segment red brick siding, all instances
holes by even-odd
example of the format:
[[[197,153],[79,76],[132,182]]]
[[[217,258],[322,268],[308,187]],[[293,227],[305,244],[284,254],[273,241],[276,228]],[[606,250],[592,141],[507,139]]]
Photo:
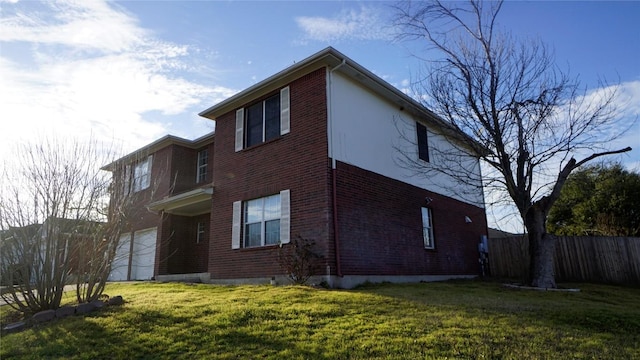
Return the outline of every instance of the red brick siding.
[[[347,275],[434,275],[479,274],[477,244],[480,240],[481,235],[486,233],[486,217],[483,209],[394,180],[344,163],[337,163],[337,189],[339,222],[339,236],[342,274]],[[422,230],[421,207],[425,206],[425,200],[427,196],[434,200],[428,205],[432,210],[435,245],[435,250],[424,250]],[[469,216],[474,222],[466,224],[465,216]]]
[[[209,164],[213,163],[213,142],[196,150],[174,144],[161,149],[152,154],[153,160],[150,187],[132,194],[135,198],[130,224],[124,231],[136,231],[154,227],[158,227],[158,232],[156,252],[155,274],[171,274],[207,271],[207,259],[208,233],[206,242],[195,245],[195,227],[197,222],[196,218],[182,217],[165,215],[163,220],[161,215],[150,212],[146,207],[151,202],[195,188],[204,184],[196,184],[196,170],[197,152],[205,148],[209,148]],[[121,179],[122,170],[117,170],[114,174],[114,179]],[[212,175],[210,170],[208,176],[208,183],[212,181]],[[117,181],[114,186],[123,186],[121,182]],[[204,221],[208,224],[208,213]],[[192,237],[194,241],[185,240]]]
[[[178,194],[193,189],[196,185],[196,173],[197,151],[195,150],[175,145],[171,145],[171,162],[170,173],[166,175],[174,180],[173,189],[172,194]]]
[[[212,278],[241,278],[260,277],[283,274],[277,262],[277,247],[242,249],[231,250],[232,207],[233,201],[245,201],[278,193],[286,188],[291,190],[291,237],[298,235],[315,240],[331,266],[333,260],[330,254],[332,243],[330,200],[331,192],[327,140],[326,72],[323,67],[290,83],[291,117],[290,133],[272,141],[235,153],[235,110],[220,117],[216,122],[215,160],[213,173],[215,187],[212,201],[211,234],[209,254],[209,268]],[[268,97],[281,89],[275,89]]]
[[[158,230],[156,248],[156,253],[154,273],[156,275],[162,275],[171,274],[169,261],[171,256],[172,248],[171,249],[172,241],[172,232],[174,229],[172,224],[173,217],[169,215],[163,215],[158,224]]]
[[[157,274],[177,274],[207,272],[208,255],[209,223],[210,214],[193,217],[166,215],[169,219],[163,223],[163,228],[159,236],[163,247],[158,249],[158,255],[156,261],[159,265]],[[171,162],[165,169],[165,178],[171,178],[174,182],[171,190],[171,195],[179,194],[210,183],[212,178],[214,142],[197,149],[192,149],[176,145],[160,150],[160,152],[170,149]],[[197,163],[197,153],[205,148],[209,149],[209,157],[207,179],[204,183],[196,183]],[[196,244],[196,229],[198,221],[206,222],[207,231],[201,244]]]
[[[183,222],[182,233],[175,237],[176,242],[181,249],[181,260],[180,267],[178,267],[171,273],[196,273],[207,272],[209,236],[209,224],[210,214],[191,217],[182,217]],[[197,226],[198,222],[205,222],[205,233],[204,237],[200,243],[196,243],[197,237]]]

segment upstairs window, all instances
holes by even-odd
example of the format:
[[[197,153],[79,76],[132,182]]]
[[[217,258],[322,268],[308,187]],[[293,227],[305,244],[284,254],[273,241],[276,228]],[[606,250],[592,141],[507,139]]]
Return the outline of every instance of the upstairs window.
[[[207,175],[208,157],[208,149],[205,149],[199,152],[198,151],[197,160],[197,169],[196,182],[198,183],[205,182],[206,180]]]
[[[427,129],[425,126],[419,123],[416,123],[417,140],[418,152],[419,159],[424,161],[429,162],[429,155],[428,144]]]
[[[434,249],[435,247],[434,240],[434,236],[432,222],[432,214],[430,208],[422,207],[421,209],[422,217],[423,235],[424,249]]]
[[[236,111],[236,121],[235,150],[239,151],[244,148],[253,146],[276,138],[289,132],[290,122],[289,109],[290,105],[289,94],[289,87],[285,87],[279,91],[279,93],[261,101]]]
[[[280,96],[276,95],[246,108],[246,146],[249,147],[274,139],[280,135]]]
[[[149,187],[150,183],[151,172],[152,162],[152,155],[150,155],[145,159],[135,164],[133,172],[133,192],[141,191]]]

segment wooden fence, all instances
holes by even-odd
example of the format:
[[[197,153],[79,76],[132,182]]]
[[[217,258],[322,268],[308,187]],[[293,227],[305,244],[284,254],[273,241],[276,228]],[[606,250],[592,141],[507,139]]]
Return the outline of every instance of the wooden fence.
[[[596,282],[603,283],[640,285],[640,238],[624,237],[583,237],[557,236],[554,266],[557,281]],[[488,240],[490,273],[495,277],[526,279],[528,272],[529,257],[528,238],[520,237],[493,238]]]

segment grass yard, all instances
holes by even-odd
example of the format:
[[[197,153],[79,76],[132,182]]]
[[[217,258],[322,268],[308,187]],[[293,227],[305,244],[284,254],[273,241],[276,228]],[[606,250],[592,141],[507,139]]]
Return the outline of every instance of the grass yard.
[[[290,286],[226,286],[144,283],[109,284],[106,294],[123,296],[126,302],[122,307],[111,307],[89,315],[63,319],[16,334],[3,335],[0,341],[0,358],[34,359],[47,358],[91,359],[174,359],[178,358],[247,359],[265,358],[280,359],[480,359],[640,359],[640,289],[586,284],[573,285],[583,290],[579,293],[543,292],[508,289],[497,283],[474,281],[451,282],[402,285],[385,284],[365,286],[355,290],[330,290]],[[2,316],[8,316],[5,305]]]

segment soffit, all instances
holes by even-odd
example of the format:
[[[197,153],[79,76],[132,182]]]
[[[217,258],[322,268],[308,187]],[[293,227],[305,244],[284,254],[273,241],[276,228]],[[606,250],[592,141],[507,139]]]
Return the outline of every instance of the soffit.
[[[195,216],[211,212],[211,200],[213,192],[213,187],[207,187],[205,188],[200,188],[165,198],[146,205],[148,209],[155,212],[161,212],[184,216]]]

